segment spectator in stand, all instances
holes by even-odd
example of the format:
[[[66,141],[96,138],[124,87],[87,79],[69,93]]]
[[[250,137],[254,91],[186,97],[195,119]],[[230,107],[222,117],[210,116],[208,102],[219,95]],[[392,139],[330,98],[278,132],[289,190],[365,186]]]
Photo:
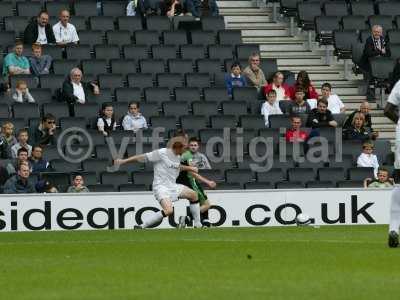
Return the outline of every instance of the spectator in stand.
[[[272,115],[279,115],[283,114],[279,106],[279,104],[276,100],[277,94],[276,96],[276,91],[272,89],[272,90],[269,91],[267,95],[267,99],[263,104],[261,108],[261,113],[264,117],[265,121],[265,126],[269,128],[269,116]]]
[[[378,158],[374,153],[373,155],[374,145],[370,142],[364,142],[362,146],[362,152],[358,158],[357,161],[357,167],[372,167],[374,170],[374,175],[376,179],[379,166]]]
[[[31,156],[32,146],[28,144],[29,134],[28,135],[28,130],[24,129],[20,129],[18,132],[17,137],[17,143],[11,147],[11,153],[13,158],[17,158],[19,149],[24,148],[28,151],[28,156]]]
[[[95,95],[99,95],[100,93],[99,87],[93,82],[82,82],[82,71],[78,68],[73,68],[70,72],[69,78],[63,84],[62,92],[64,100],[68,102],[71,105],[78,103],[83,104],[87,102],[87,97],[91,92]]]
[[[17,140],[14,135],[14,126],[11,122],[7,121],[5,122],[4,122],[1,129],[0,138],[0,159],[8,159],[12,158],[11,147],[15,145],[17,142]]]
[[[225,77],[225,84],[229,95],[232,95],[233,88],[236,87],[242,87],[246,86],[246,82],[245,78],[241,75],[241,67],[239,63],[238,62],[234,62],[231,67],[231,71],[230,74],[226,74]]]
[[[52,29],[54,34],[57,45],[64,46],[68,44],[76,44],[79,42],[79,38],[75,27],[73,24],[69,23],[70,17],[70,12],[65,9],[60,11],[59,18],[59,22],[54,25]]]
[[[351,127],[347,128],[343,131],[343,136],[345,140],[357,140],[363,142],[365,142],[369,140],[375,140],[378,135],[378,133],[377,132],[373,132],[370,128],[366,127],[365,126],[365,117],[363,113],[358,112],[354,115]]]
[[[7,180],[8,180],[9,176],[7,171],[5,167],[1,165],[0,166],[0,194],[4,193],[3,192],[4,185]]]
[[[29,165],[26,163],[20,163],[18,166],[18,173],[7,180],[5,184],[4,185],[4,193],[7,194],[18,194],[35,193],[36,191],[34,185],[29,181],[30,171]]]
[[[27,83],[23,80],[18,80],[16,83],[15,91],[12,94],[12,98],[15,102],[20,103],[35,103],[35,100],[32,95],[31,95],[27,86]]]
[[[216,0],[186,0],[186,5],[188,10],[194,17],[199,18],[206,16],[217,16],[219,15],[219,11]]]
[[[24,74],[30,74],[30,65],[29,61],[27,57],[23,56],[23,50],[24,50],[22,42],[18,41],[15,44],[14,51],[6,55],[4,59],[3,66],[3,76],[10,76]]]
[[[68,188],[67,193],[85,193],[90,192],[88,188],[85,186],[84,185],[84,179],[82,175],[80,174],[76,174],[73,178],[73,185]]]
[[[316,99],[320,98],[315,88],[312,84],[309,77],[308,73],[305,71],[300,71],[297,76],[296,82],[294,86],[291,89],[291,99],[295,99],[295,93],[297,89],[297,87],[301,87],[303,90],[305,94],[305,98],[306,100],[311,99]]]
[[[387,169],[383,168],[379,168],[378,171],[377,175],[377,179],[366,178],[364,181],[364,188],[391,188],[393,187],[395,183],[393,178],[389,178],[389,172]]]
[[[126,15],[129,16],[137,16],[142,18],[145,16],[146,8],[146,1],[132,0],[134,1],[129,1],[129,2],[126,8]]]
[[[352,125],[353,119],[356,113],[360,113],[364,114],[365,118],[365,127],[369,128],[372,132],[373,131],[372,126],[372,124],[370,112],[370,105],[368,101],[363,101],[360,105],[360,109],[353,112],[349,115],[345,122],[343,126],[345,128],[350,128]]]
[[[294,115],[290,117],[291,121],[291,128],[287,130],[285,136],[286,142],[292,143],[299,142],[305,142],[308,138],[308,133],[302,130],[301,129],[302,122],[300,117],[295,115]]]
[[[320,99],[326,99],[328,102],[328,107],[329,111],[333,114],[337,114],[344,113],[345,111],[345,107],[343,103],[339,97],[335,94],[331,93],[332,88],[331,84],[328,83],[324,83],[321,88],[321,94]]]
[[[116,123],[112,103],[108,102],[102,104],[102,108],[100,114],[100,115],[97,121],[97,125],[98,131],[102,133],[105,137],[110,136],[110,135],[112,131],[116,130]]]
[[[54,134],[55,134],[56,126],[56,119],[54,115],[50,114],[45,114],[47,115],[44,115],[38,127],[31,128],[31,143],[35,145],[47,146],[48,145],[54,145],[56,144],[56,140]]]
[[[49,74],[51,65],[52,63],[52,57],[49,55],[43,55],[42,52],[42,47],[41,45],[36,43],[32,45],[32,55],[29,59],[32,73],[33,74],[37,76],[48,74]]]
[[[170,17],[187,15],[188,13],[186,8],[184,4],[179,0],[164,0],[159,3],[160,12],[161,16],[166,16]]]
[[[48,161],[44,159],[43,158],[43,150],[42,146],[38,145],[32,147],[32,154],[30,158],[29,159],[31,166],[32,170],[31,172],[35,174],[38,173],[47,171],[49,167],[50,166]]]
[[[360,66],[363,72],[368,86],[367,91],[367,100],[375,100],[375,93],[374,86],[370,84],[372,83],[372,78],[370,60],[371,58],[380,57],[390,57],[391,55],[389,41],[384,38],[382,26],[378,25],[374,25],[372,28],[371,35],[367,38],[365,42],[363,54],[361,59]]]
[[[298,114],[308,114],[311,110],[310,105],[304,99],[305,94],[303,88],[299,86],[296,89],[294,102],[289,105],[287,110],[289,115]]]
[[[309,113],[307,121],[307,127],[310,127],[314,129],[316,128],[329,127],[337,127],[337,122],[335,121],[331,112],[328,108],[328,101],[324,98],[323,98],[318,101],[317,108],[314,109]]]
[[[243,75],[246,77],[247,85],[251,86],[256,87],[259,92],[266,83],[266,80],[265,75],[263,71],[260,67],[260,55],[257,53],[253,53],[249,58],[249,64],[243,71]]]
[[[284,76],[282,72],[276,72],[273,76],[272,83],[267,83],[264,87],[264,92],[265,98],[270,90],[275,90],[275,91],[277,95],[277,100],[278,102],[282,100],[290,100],[291,98],[291,92],[290,87],[283,83],[284,81]]]
[[[200,152],[199,151],[200,142],[197,137],[193,137],[189,139],[188,143],[189,143],[188,147],[190,152],[192,156],[191,162],[193,167],[194,166],[200,169],[211,169],[211,166],[208,159],[206,155]]]
[[[29,161],[28,150],[25,148],[21,148],[18,150],[17,157],[13,159],[10,163],[7,164],[6,169],[8,173],[10,176],[16,173],[18,169],[18,166],[22,163],[24,163],[28,165],[31,170],[30,162]]]
[[[52,28],[49,22],[49,14],[45,11],[41,11],[37,17],[32,19],[25,29],[24,34],[24,44],[31,45],[35,43],[42,44],[40,45],[47,44],[55,44],[56,42]]]
[[[36,183],[35,188],[38,193],[58,193],[58,191],[56,187],[50,182],[46,180],[41,180]]]
[[[138,102],[130,102],[128,106],[128,112],[123,119],[122,124],[123,129],[126,130],[130,130],[135,132],[143,128],[148,128],[147,122],[145,118],[140,112],[140,106]]]

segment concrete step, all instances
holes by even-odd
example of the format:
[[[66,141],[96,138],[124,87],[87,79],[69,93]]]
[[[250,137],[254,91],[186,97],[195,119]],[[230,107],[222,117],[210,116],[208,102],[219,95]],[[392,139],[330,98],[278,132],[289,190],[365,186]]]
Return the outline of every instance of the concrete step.
[[[272,36],[276,37],[279,36],[283,37],[289,35],[289,31],[287,28],[279,27],[277,28],[270,28],[269,30],[257,29],[242,30],[242,37],[247,38],[252,37],[250,38],[257,37],[265,37]]]
[[[324,61],[320,56],[312,55],[308,55],[303,57],[306,57],[304,58],[300,58],[296,57],[292,58],[277,58],[277,64],[280,66],[289,66],[296,67],[296,65],[299,70],[303,70],[303,67],[314,68],[326,66],[324,67],[328,68],[331,66],[326,65]],[[307,65],[304,64],[307,63]]]
[[[316,71],[320,72],[324,70],[329,71],[327,70],[336,71],[343,71],[343,66],[337,65],[330,66],[324,65],[305,65],[304,62],[305,64],[304,60],[302,65],[291,65],[283,63],[278,61],[278,68],[282,70],[289,70],[293,72],[297,73],[302,70],[304,70],[308,72]]]
[[[265,23],[228,23],[229,29],[233,29],[257,30],[261,30],[280,29],[287,29],[287,27],[282,25],[278,23],[269,23],[265,22]]]
[[[269,15],[261,16],[253,16],[250,18],[246,15],[226,15],[224,16],[225,22],[229,25],[234,25],[238,24],[242,25],[251,24],[263,24],[267,23],[274,24],[280,24],[278,25],[283,26],[287,27],[287,23],[280,22],[274,23],[270,21],[270,17]]]
[[[300,37],[280,36],[265,36],[261,37],[242,37],[243,44],[244,43],[257,43],[261,44],[276,43],[285,43],[300,42],[305,43],[306,41],[304,38]]]
[[[220,15],[227,16],[245,16],[243,15],[250,16],[266,16],[270,15],[270,10],[251,8],[220,8]]]
[[[252,1],[217,1],[217,4],[220,9],[227,8],[252,8],[259,9],[254,7],[254,2]],[[271,9],[269,8],[263,8],[266,10],[271,11]]]

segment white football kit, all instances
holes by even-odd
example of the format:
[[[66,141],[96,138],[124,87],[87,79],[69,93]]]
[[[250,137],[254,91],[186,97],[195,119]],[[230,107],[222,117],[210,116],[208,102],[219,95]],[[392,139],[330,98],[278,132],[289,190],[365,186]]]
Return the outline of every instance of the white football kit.
[[[180,170],[181,156],[179,155],[175,155],[171,149],[166,148],[162,148],[145,154],[146,160],[153,163],[154,171],[153,187],[153,192],[156,199],[159,203],[162,199],[169,199],[172,201],[177,201],[183,190],[184,186],[176,183],[176,180],[179,175]]]
[[[399,232],[400,220],[400,187],[397,186],[393,188],[391,203],[390,217],[389,232],[392,231]],[[395,156],[394,169],[400,169],[400,118],[396,126],[395,145]],[[399,108],[400,108],[400,81],[398,81],[393,88],[388,98],[387,102],[392,104]]]

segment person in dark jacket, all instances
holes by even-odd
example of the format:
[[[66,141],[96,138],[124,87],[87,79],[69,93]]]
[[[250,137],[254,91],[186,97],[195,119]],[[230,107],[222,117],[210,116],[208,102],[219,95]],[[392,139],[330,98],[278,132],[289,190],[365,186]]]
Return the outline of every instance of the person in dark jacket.
[[[219,14],[219,10],[217,5],[216,0],[186,0],[186,3],[187,9],[194,17],[199,18],[206,16],[218,16]]]
[[[39,145],[35,145],[32,149],[32,154],[29,160],[31,164],[32,173],[36,174],[41,172],[45,172],[49,167],[49,163],[47,160],[43,159],[43,148]]]
[[[16,194],[35,193],[36,191],[34,185],[29,181],[30,171],[29,165],[26,163],[21,163],[18,167],[18,173],[7,180],[5,184],[4,185],[4,194]]]
[[[374,25],[372,28],[371,36],[367,38],[364,47],[364,49],[360,64],[361,69],[363,71],[367,86],[367,100],[371,101],[375,100],[375,92],[374,87],[372,83],[372,77],[370,61],[371,58],[382,57],[391,57],[390,45],[383,35],[383,30],[382,26],[378,25]]]
[[[63,83],[62,92],[62,96],[65,101],[71,105],[78,103],[83,104],[87,102],[88,94],[92,93],[95,95],[99,95],[100,93],[99,87],[95,83],[91,82],[82,82],[82,71],[78,68],[73,68],[70,73],[69,78]]]
[[[352,122],[352,126],[344,130],[343,134],[343,138],[346,140],[357,140],[361,142],[365,142],[371,140],[375,140],[378,135],[377,132],[373,132],[370,128],[365,127],[365,117],[363,113],[359,112],[355,114]]]
[[[55,134],[56,126],[56,118],[54,115],[50,114],[45,114],[47,115],[44,115],[40,124],[38,127],[31,128],[30,136],[31,138],[30,143],[34,145],[39,145],[43,146],[50,145],[54,145],[56,144],[56,140],[54,134]]]
[[[332,114],[330,110],[327,109],[328,105],[328,101],[325,99],[320,99],[317,104],[317,108],[311,110],[311,111],[308,116],[307,123],[307,127],[310,127],[314,129],[324,127],[337,127],[337,123],[334,119]]]
[[[368,101],[363,101],[360,105],[360,106],[359,110],[356,110],[349,115],[346,120],[343,126],[343,128],[350,128],[352,125],[353,119],[356,113],[363,113],[365,117],[365,122],[364,126],[368,128],[372,131],[373,131],[372,125],[372,121],[370,111],[370,106]]]
[[[41,11],[37,17],[32,19],[25,29],[24,34],[24,44],[33,45],[31,44],[37,43],[42,45],[45,44],[55,44],[56,42],[52,27],[49,23],[49,14],[45,11]]]

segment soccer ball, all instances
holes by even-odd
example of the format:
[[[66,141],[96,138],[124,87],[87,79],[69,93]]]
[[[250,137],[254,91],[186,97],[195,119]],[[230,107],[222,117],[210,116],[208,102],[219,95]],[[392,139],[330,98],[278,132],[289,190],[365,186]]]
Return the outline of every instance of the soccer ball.
[[[311,219],[307,214],[301,213],[296,216],[296,222],[297,226],[306,226],[311,224]]]

